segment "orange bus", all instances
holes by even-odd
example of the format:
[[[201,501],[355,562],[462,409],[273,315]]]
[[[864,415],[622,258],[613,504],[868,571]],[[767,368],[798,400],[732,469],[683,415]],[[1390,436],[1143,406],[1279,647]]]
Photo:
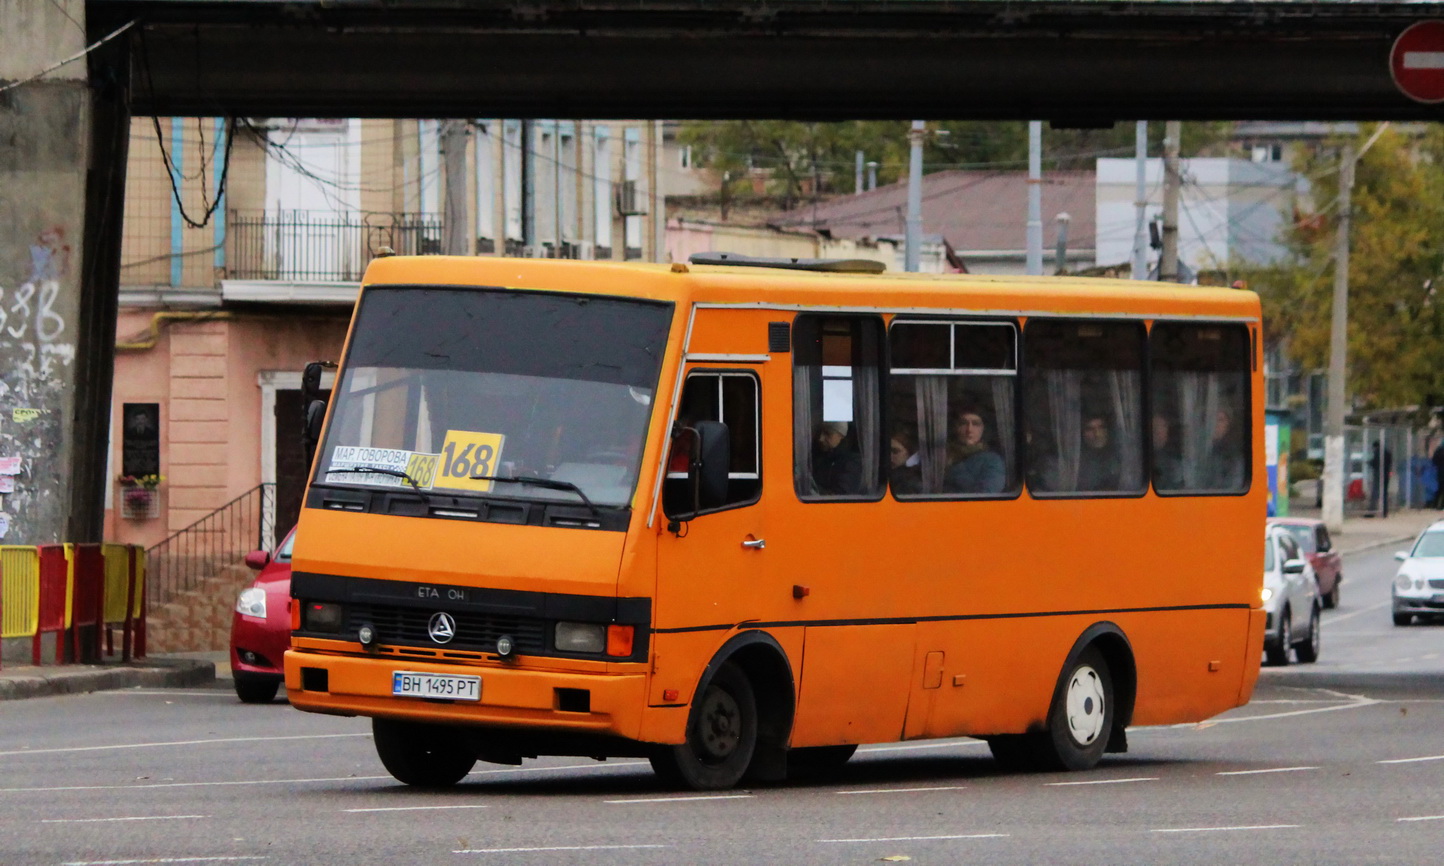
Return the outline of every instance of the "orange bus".
[[[1006,768],[1086,769],[1127,746],[1127,727],[1200,721],[1248,701],[1257,677],[1264,631],[1259,534],[1265,511],[1259,300],[1247,291],[1096,279],[885,275],[861,262],[746,260],[720,254],[668,265],[443,257],[381,257],[368,267],[329,408],[311,407],[317,452],[293,550],[292,645],[284,660],[287,695],[300,710],[371,718],[378,756],[391,774],[410,785],[453,785],[480,760],[515,764],[535,755],[645,756],[668,783],[702,791],[842,764],[859,744],[966,736],[982,738]]]

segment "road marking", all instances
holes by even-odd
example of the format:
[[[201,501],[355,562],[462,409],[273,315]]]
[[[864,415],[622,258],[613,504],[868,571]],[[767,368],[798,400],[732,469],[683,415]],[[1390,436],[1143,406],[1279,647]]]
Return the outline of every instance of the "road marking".
[[[657,844],[635,844],[633,845],[603,845],[579,846],[525,847],[475,849],[463,849],[453,850],[453,854],[529,853],[538,852],[617,850],[654,849],[668,848],[673,846]]]
[[[258,785],[346,782],[390,780],[394,777],[388,775],[304,778],[296,779],[250,780],[203,782],[166,782],[146,784],[36,787],[24,788],[0,788],[0,793],[39,793],[43,792],[133,790],[187,787],[215,787]],[[593,763],[582,765],[544,766],[472,771],[469,776],[579,770],[606,770],[646,766],[647,761],[625,761],[627,762]]]
[[[870,843],[893,842],[950,840],[996,838],[1007,838],[1011,834],[962,834],[956,835],[863,838],[817,839],[818,843]]]
[[[1330,615],[1323,622],[1330,624],[1340,622],[1365,613],[1373,612],[1385,607],[1390,607],[1393,601],[1386,601],[1345,614],[1339,615]]]
[[[209,739],[96,746],[0,751],[0,756],[20,756],[150,748],[211,744],[256,743],[257,737],[236,737]],[[366,737],[370,737],[371,733],[346,733],[336,734],[278,736],[267,736],[263,739],[268,743],[282,741]]]
[[[1245,716],[1211,719],[1207,724],[1235,723],[1292,717],[1296,716],[1361,708],[1384,703],[1384,701],[1357,695],[1346,695],[1350,702],[1338,705],[1251,716]],[[1199,723],[1186,723],[1174,725],[1164,726],[1165,728],[1184,729],[1198,729]]]
[[[1396,819],[1397,822],[1412,822],[1429,821],[1444,820],[1444,815],[1437,816],[1404,817]]]
[[[859,753],[868,753],[950,748],[977,746],[982,746],[986,745],[985,741],[968,739],[961,741],[948,741],[913,744],[906,744],[875,746],[859,749]]]
[[[1298,766],[1292,767],[1218,772],[1216,775],[1223,776],[1234,776],[1277,773],[1292,772],[1316,770],[1321,768],[1315,766]]]
[[[1412,758],[1398,759],[1382,760],[1375,762],[1381,764],[1400,764],[1426,762],[1444,760],[1444,755],[1429,756]]]
[[[921,787],[894,789],[877,789],[855,790],[835,791],[834,794],[845,795],[876,794],[884,794],[913,792],[964,790],[967,786],[935,786],[933,787]]]
[[[490,806],[484,805],[447,805],[425,806],[395,807],[378,807],[345,809],[340,811],[348,813],[391,812],[437,810],[478,809],[484,809]]]
[[[1045,786],[1069,786],[1115,784],[1154,781],[1158,781],[1159,777],[1134,777],[1132,778],[1125,778],[1094,780],[1074,781],[1045,783]]]
[[[724,794],[720,795],[680,796],[606,800],[602,802],[610,804],[638,804],[661,803],[679,803],[710,800],[745,799],[754,797],[750,794]]]
[[[54,823],[58,824],[69,823],[90,823],[136,821],[199,819],[209,819],[210,815],[172,815],[170,816],[147,816],[125,817],[93,818],[63,819],[41,819],[38,823]]]
[[[162,864],[247,861],[265,860],[269,858],[262,856],[209,856],[207,857],[178,857],[93,861],[73,861],[62,864],[62,866],[127,866],[127,864]]]
[[[1160,833],[1183,833],[1206,832],[1249,831],[1257,830],[1297,829],[1301,825],[1253,825],[1248,826],[1203,827],[1191,828],[1169,828],[1153,829],[1149,832]]]

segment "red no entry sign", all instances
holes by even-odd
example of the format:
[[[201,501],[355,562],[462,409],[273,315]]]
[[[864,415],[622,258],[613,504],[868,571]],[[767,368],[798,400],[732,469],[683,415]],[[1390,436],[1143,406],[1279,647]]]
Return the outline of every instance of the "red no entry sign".
[[[1396,39],[1391,49],[1390,60],[1391,76],[1398,87],[1406,96],[1423,103],[1444,103],[1444,20],[1429,20],[1415,23],[1404,30]]]

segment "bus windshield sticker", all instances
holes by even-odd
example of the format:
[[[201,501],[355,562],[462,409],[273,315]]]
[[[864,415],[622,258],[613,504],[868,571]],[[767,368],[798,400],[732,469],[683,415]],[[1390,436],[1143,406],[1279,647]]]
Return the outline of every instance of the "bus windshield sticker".
[[[497,476],[505,438],[505,434],[457,430],[448,430],[442,448],[440,463],[440,473],[435,485],[442,488],[486,492],[492,491],[493,482],[489,480],[472,480],[476,476]]]
[[[415,487],[429,490],[434,484],[440,455],[402,450],[353,446],[337,446],[332,450],[325,481],[388,487]],[[365,473],[365,469],[379,469],[385,472]]]

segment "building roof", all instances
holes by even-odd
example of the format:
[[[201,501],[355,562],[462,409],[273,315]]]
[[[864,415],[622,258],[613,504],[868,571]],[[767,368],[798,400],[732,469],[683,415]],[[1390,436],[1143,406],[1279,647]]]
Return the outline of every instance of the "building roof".
[[[942,236],[959,255],[1011,252],[1021,255],[1026,248],[1026,232],[1028,179],[1025,172],[1003,171],[950,170],[924,175],[922,183],[923,234]],[[768,223],[779,227],[812,228],[835,237],[852,239],[900,236],[906,232],[907,184],[900,182],[855,195],[844,195],[775,215]],[[1070,215],[1068,246],[1070,250],[1095,248],[1095,173],[1091,171],[1045,171],[1042,180],[1042,211],[1045,250],[1050,254],[1056,242],[1056,218],[1061,212]]]

